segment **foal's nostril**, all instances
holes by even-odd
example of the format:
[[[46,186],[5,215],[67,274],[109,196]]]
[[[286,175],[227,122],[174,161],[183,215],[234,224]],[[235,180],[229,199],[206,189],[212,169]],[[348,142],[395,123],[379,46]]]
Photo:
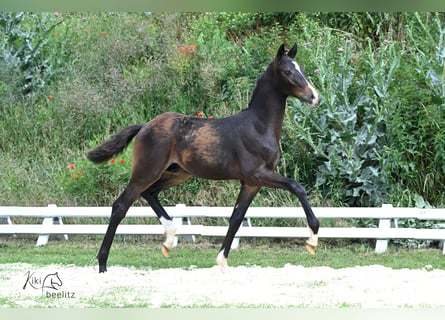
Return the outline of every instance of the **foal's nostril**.
[[[317,91],[316,92],[314,88],[312,91],[311,89],[310,100],[309,98],[310,102],[308,103],[309,105],[310,106],[315,106],[319,101],[319,97]]]

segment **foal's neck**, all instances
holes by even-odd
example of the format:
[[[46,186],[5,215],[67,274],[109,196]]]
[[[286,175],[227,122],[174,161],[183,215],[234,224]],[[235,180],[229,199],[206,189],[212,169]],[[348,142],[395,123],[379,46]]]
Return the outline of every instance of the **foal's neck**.
[[[257,83],[256,87],[253,92],[252,97],[249,103],[249,110],[257,115],[257,120],[264,124],[264,126],[273,130],[278,140],[279,139],[283,121],[285,112],[286,102],[287,96],[279,92],[279,88],[273,86],[272,72],[268,69],[260,78]]]

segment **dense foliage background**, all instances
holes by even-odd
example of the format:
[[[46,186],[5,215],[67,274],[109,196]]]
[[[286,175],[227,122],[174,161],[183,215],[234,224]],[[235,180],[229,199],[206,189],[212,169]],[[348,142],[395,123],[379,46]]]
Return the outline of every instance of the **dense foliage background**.
[[[300,44],[297,60],[305,67],[306,74],[323,97],[318,107],[310,108],[293,98],[289,99],[282,141],[282,158],[278,171],[301,182],[307,189],[313,206],[377,206],[387,202],[397,206],[445,206],[445,154],[445,15],[436,13],[119,13],[0,13],[0,205],[100,205],[109,206],[126,184],[130,173],[131,150],[102,166],[91,165],[84,157],[85,152],[124,126],[147,121],[164,111],[175,111],[191,115],[225,117],[246,107],[257,78],[274,56],[281,42]],[[195,179],[162,195],[164,204],[185,203],[189,205],[233,205],[238,189],[238,182],[219,182]],[[254,205],[298,205],[298,201],[287,192],[265,189],[254,201]]]

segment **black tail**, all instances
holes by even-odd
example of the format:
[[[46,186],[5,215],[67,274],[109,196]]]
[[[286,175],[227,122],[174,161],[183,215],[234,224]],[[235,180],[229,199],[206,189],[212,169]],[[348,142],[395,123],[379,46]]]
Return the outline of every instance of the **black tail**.
[[[106,161],[112,158],[116,154],[120,153],[125,150],[128,145],[136,134],[140,131],[143,125],[132,125],[123,129],[117,134],[110,139],[104,142],[100,145],[86,154],[86,157],[90,160],[95,163],[101,163]]]

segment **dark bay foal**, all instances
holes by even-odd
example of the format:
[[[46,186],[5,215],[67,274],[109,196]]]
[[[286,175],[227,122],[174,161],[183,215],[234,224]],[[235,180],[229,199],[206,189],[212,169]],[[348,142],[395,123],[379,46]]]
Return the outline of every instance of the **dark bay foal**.
[[[138,197],[142,196],[155,211],[166,231],[166,239],[162,247],[163,254],[167,257],[172,247],[176,229],[171,219],[158,200],[159,191],[181,184],[193,176],[206,179],[223,180],[233,179],[241,181],[241,189],[230,219],[228,231],[217,258],[217,263],[224,269],[227,265],[227,260],[233,239],[243,220],[250,203],[261,187],[267,187],[285,189],[297,196],[305,212],[310,231],[306,246],[310,253],[314,253],[318,242],[319,221],[315,216],[308,201],[305,189],[296,181],[280,175],[275,172],[280,156],[279,143],[287,97],[295,97],[311,106],[318,103],[318,93],[308,81],[294,58],[297,52],[296,44],[286,54],[285,46],[281,45],[274,59],[259,79],[247,109],[234,115],[221,119],[202,119],[170,112],[162,114],[143,125],[133,125],[125,128],[116,135],[87,154],[88,158],[95,163],[100,163],[123,151],[135,136],[132,163],[132,173],[130,181],[124,191],[113,204],[109,225],[97,256],[99,264],[99,272],[105,272],[108,255],[117,227],[126,214],[129,208]]]

